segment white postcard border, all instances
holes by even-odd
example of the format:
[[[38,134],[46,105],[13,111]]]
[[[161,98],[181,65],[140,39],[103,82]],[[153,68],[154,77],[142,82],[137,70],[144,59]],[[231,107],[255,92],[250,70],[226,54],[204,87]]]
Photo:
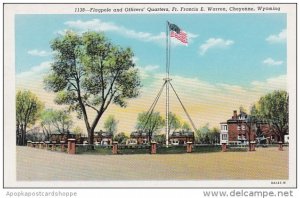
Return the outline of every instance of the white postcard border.
[[[110,187],[189,187],[204,188],[211,187],[215,188],[222,187],[250,188],[253,187],[257,188],[264,187],[275,188],[296,187],[296,133],[290,133],[289,162],[289,178],[284,185],[274,185],[268,180],[264,181],[258,180],[224,180],[212,181],[208,180],[190,181],[108,181],[97,181],[93,182],[89,181],[72,182],[52,181],[16,181],[16,158],[15,133],[11,133],[15,128],[15,65],[14,14],[81,14],[79,13],[74,13],[74,8],[86,6],[83,4],[6,4],[4,11],[4,103],[4,167],[4,187],[89,187],[101,188]],[[281,12],[273,11],[262,12],[265,13],[287,13],[287,32],[288,36],[287,43],[288,89],[290,96],[290,124],[289,122],[290,131],[296,132],[296,33],[296,4],[273,4],[281,8]],[[179,7],[179,4],[130,4],[130,7],[141,7],[141,5],[148,7]],[[128,4],[88,4],[88,7],[128,7]],[[254,7],[258,4],[213,4],[216,6],[225,7],[229,9],[232,5],[235,7]],[[202,14],[193,12],[176,12],[183,14]],[[163,12],[146,12],[142,14],[159,14]],[[207,6],[210,4],[195,4],[196,7]],[[224,14],[225,12],[213,12],[210,14]],[[139,11],[135,13],[121,13],[124,14],[141,14]],[[247,12],[230,12],[231,14],[242,13],[249,13]],[[252,13],[263,13],[257,11]],[[188,5],[192,8],[192,3]]]

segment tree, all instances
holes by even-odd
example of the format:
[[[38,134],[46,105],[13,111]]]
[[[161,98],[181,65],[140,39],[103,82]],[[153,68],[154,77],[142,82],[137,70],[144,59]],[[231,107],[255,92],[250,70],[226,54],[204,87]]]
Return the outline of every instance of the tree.
[[[220,131],[217,127],[209,128],[209,123],[206,123],[205,125],[200,128],[196,131],[196,138],[197,142],[205,144],[216,144],[220,142]]]
[[[196,131],[197,136],[197,140],[198,142],[207,144],[209,140],[209,138],[208,134],[210,133],[209,125],[207,122],[206,124]]]
[[[52,123],[52,117],[53,117],[52,115],[53,111],[49,109],[44,110],[41,114],[41,124],[43,131],[44,134],[46,138],[46,140],[49,140],[53,130]]]
[[[241,105],[239,109],[240,111],[241,112],[246,113],[246,109]]]
[[[153,135],[158,131],[164,126],[165,122],[161,116],[159,112],[155,112],[151,114],[149,114],[145,112],[139,114],[137,120],[137,124],[136,128],[139,130],[147,131],[149,135],[149,141],[151,141]]]
[[[73,125],[72,119],[68,111],[64,110],[54,110],[53,124],[55,128],[59,133],[64,134],[69,132],[69,128]]]
[[[65,134],[69,132],[69,129],[72,125],[73,124],[72,119],[68,111],[63,110],[59,110],[47,109],[43,111],[41,117],[41,124],[43,128],[43,131],[48,140],[49,139],[51,134],[52,134],[53,130],[55,130],[59,133],[61,134]]]
[[[44,80],[46,88],[56,93],[55,103],[68,105],[70,110],[76,111],[79,118],[83,118],[88,134],[89,143],[93,145],[94,131],[100,119],[111,103],[113,103],[122,107],[127,107],[126,99],[134,98],[139,95],[140,79],[137,70],[133,61],[133,52],[128,48],[124,49],[109,42],[102,33],[94,32],[86,32],[81,35],[68,31],[65,35],[55,38],[50,46],[54,52],[54,61],[52,64],[50,74]],[[95,114],[88,114],[88,109],[95,112]],[[89,115],[95,115],[93,118]]]
[[[104,125],[104,129],[108,132],[114,136],[115,132],[116,134],[117,128],[117,124],[118,122],[113,115],[109,115],[107,119],[105,120]]]
[[[166,134],[159,134],[154,136],[154,140],[158,143],[163,144],[166,142]]]
[[[181,128],[182,128],[183,131],[190,131],[191,129],[190,125],[186,122],[184,122]]]
[[[16,113],[17,143],[19,145],[25,145],[26,143],[26,135],[27,127],[31,125],[35,124],[36,120],[39,118],[41,110],[43,109],[43,104],[38,98],[35,94],[30,91],[24,90],[26,91],[18,91],[16,95]]]
[[[114,136],[114,140],[118,142],[119,143],[125,143],[128,138],[129,140],[129,138],[124,132],[120,132],[122,133],[119,133]]]
[[[217,128],[215,127],[211,129],[210,132],[210,139],[211,143],[215,144],[220,143],[220,130]]]
[[[275,134],[279,137],[280,141],[284,141],[284,135],[288,134],[289,128],[289,97],[287,92],[278,90],[261,97],[257,104],[253,105],[251,109],[251,114],[257,117],[257,119],[261,120],[263,122],[268,123],[274,134]]]
[[[256,116],[252,115],[247,115],[245,119],[241,122],[244,123],[247,128],[246,132],[248,136],[248,141],[249,151],[252,151],[251,146],[251,141],[254,141],[255,140],[256,132],[254,131],[257,121],[258,123]]]
[[[83,132],[82,128],[78,126],[76,126],[73,130],[73,132],[77,135],[84,133]]]
[[[83,142],[83,135],[84,137],[83,133],[83,129],[81,127],[77,126],[74,128],[73,129],[73,133],[75,134],[75,138],[77,142],[79,139],[80,144],[84,143]]]
[[[169,114],[169,129],[174,131],[171,132],[173,132],[180,128],[181,126],[181,124],[180,120],[177,115],[171,112]]]
[[[37,142],[44,141],[45,139],[45,135],[42,133],[40,133],[40,127],[34,127],[26,131],[26,139],[29,140],[34,141],[32,142]]]

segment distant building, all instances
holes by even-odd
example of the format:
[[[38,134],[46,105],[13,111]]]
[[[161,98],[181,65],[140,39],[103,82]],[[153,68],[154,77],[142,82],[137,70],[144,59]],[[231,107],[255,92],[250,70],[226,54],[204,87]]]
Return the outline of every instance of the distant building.
[[[109,133],[110,132],[105,132],[101,130],[99,132],[95,132],[94,139],[94,143],[102,145],[110,145],[112,144],[113,134]]]
[[[138,144],[137,139],[133,139],[131,138],[126,140],[126,145],[137,145]]]
[[[51,132],[50,137],[50,141],[55,141],[59,143],[61,141],[65,141],[66,143],[69,138],[74,138],[77,136],[74,133],[69,131],[69,130],[63,133],[62,133],[57,130],[58,131]]]
[[[221,122],[220,125],[221,129],[220,134],[220,143],[235,144],[248,144],[250,137],[250,141],[255,141],[259,143],[264,143],[268,144],[270,143],[277,142],[278,137],[272,133],[268,124],[258,121],[251,126],[251,130],[249,133],[249,123],[247,123],[247,119],[248,115],[244,112],[240,112],[238,115],[236,110],[233,111],[233,116],[225,122]]]
[[[177,132],[173,132],[169,138],[169,142],[173,145],[182,145],[187,143],[188,142],[192,142],[193,144],[195,139],[194,134],[194,132],[188,131],[181,131]]]
[[[130,134],[130,138],[132,141],[130,142],[135,142],[134,140],[136,140],[136,145],[137,144],[148,144],[149,142],[149,136],[147,132],[143,131],[135,131]]]
[[[173,132],[169,137],[169,142],[174,145],[182,145],[187,143],[185,142],[193,142],[194,144],[194,133],[189,131],[182,131],[178,132]],[[130,138],[127,142],[129,143],[127,144],[148,144],[149,142],[149,136],[147,132],[139,131],[135,131],[130,134]]]
[[[222,126],[221,127],[220,134],[220,144],[221,144],[225,143],[228,144],[229,139],[228,134],[228,126],[227,122],[223,122],[219,124]]]

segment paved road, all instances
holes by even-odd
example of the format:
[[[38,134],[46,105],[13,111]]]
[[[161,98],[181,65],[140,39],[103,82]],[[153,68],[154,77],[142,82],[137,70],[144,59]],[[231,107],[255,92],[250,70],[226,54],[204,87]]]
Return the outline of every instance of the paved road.
[[[17,147],[17,180],[21,181],[56,180],[64,181],[85,180],[95,181],[96,180],[194,180],[210,180],[233,179],[271,179],[275,180],[288,178],[288,150],[281,152],[276,148],[263,148],[259,149],[255,152],[231,152],[203,153],[159,155],[140,154],[132,155],[70,155],[63,153],[25,147]]]

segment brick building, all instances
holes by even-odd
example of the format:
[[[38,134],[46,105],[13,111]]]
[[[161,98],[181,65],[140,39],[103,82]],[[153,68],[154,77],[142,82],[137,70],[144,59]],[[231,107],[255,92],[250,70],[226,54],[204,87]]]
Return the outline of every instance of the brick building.
[[[195,139],[194,134],[194,132],[186,131],[180,131],[178,132],[173,132],[170,137],[169,140],[171,144],[176,145],[182,145],[187,143],[188,142],[192,142],[193,144]]]
[[[259,121],[255,121],[250,124],[249,119],[249,115],[242,111],[238,114],[236,110],[233,111],[233,116],[225,122],[220,123],[221,128],[220,137],[220,143],[235,144],[248,144],[250,137],[250,141],[254,141],[262,143],[272,143],[277,141],[277,136],[274,135],[270,129],[269,125],[266,124]]]
[[[107,145],[111,145],[112,143],[113,135],[111,133],[105,132],[101,130],[99,132],[95,132],[94,141],[96,144]]]
[[[149,143],[149,136],[147,132],[141,131],[135,131],[130,134],[130,139],[136,140],[137,144],[145,144]]]
[[[53,141],[59,142],[62,141],[68,142],[66,141],[70,138],[75,138],[76,135],[72,132],[68,131],[64,133],[62,133],[58,131],[55,131],[50,134],[50,139],[48,139],[52,142]]]

